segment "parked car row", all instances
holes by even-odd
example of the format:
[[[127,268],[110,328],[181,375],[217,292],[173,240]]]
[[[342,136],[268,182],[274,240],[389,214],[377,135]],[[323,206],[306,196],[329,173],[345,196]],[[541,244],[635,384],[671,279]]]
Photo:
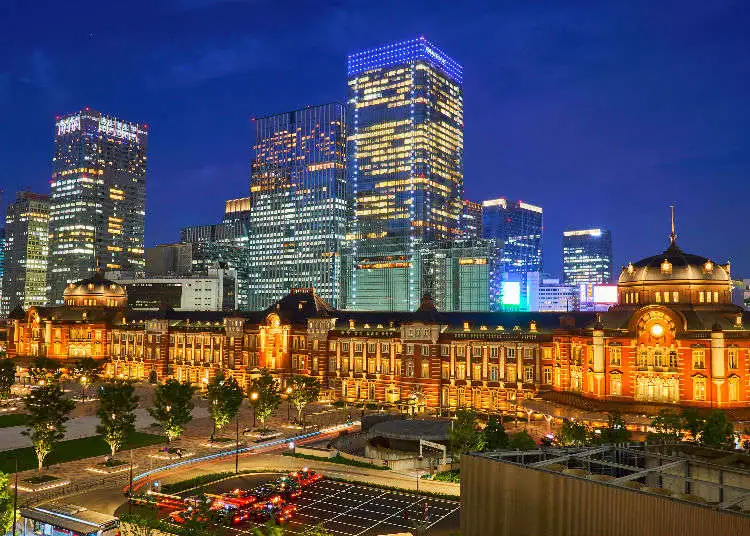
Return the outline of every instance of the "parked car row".
[[[168,500],[162,500],[159,504],[172,508],[178,508],[169,514],[170,520],[178,524],[185,524],[192,520],[203,524],[207,522],[226,525],[239,525],[248,521],[263,523],[273,520],[279,524],[285,523],[295,516],[297,508],[292,502],[302,496],[302,489],[324,478],[320,474],[305,468],[303,470],[292,472],[274,481],[263,484],[251,490],[247,490],[238,488],[222,494],[211,494],[181,499],[181,504],[170,495]]]

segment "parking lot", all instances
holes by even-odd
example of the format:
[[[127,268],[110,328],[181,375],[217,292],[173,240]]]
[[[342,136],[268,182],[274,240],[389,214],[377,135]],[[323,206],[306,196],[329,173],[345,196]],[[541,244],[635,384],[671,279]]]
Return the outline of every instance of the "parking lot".
[[[371,536],[413,531],[412,521],[426,519],[425,525],[429,527],[431,536],[446,536],[459,530],[459,502],[405,492],[389,491],[363,485],[322,480],[304,488],[303,496],[294,502],[298,508],[296,517],[286,525],[288,534],[301,534],[306,526],[320,524],[337,536]],[[255,524],[249,523],[243,526],[226,529],[236,535],[250,535]],[[221,482],[218,491],[232,488],[232,480]]]

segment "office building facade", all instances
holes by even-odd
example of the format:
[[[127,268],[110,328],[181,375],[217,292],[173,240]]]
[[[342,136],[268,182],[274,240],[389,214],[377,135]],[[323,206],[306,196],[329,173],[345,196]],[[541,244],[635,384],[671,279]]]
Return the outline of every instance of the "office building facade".
[[[349,287],[347,291],[347,307],[355,309],[385,309],[397,304],[400,310],[414,310],[420,303],[420,271],[417,250],[419,242],[458,238],[461,233],[463,178],[463,110],[462,67],[434,45],[422,37],[357,53],[348,57],[349,110],[347,150],[348,176],[354,201],[352,226],[349,233],[350,245]]]
[[[610,231],[598,228],[581,230],[571,230],[563,232],[563,278],[565,284],[577,286],[588,283],[593,284],[603,284],[612,282],[612,243]]]
[[[68,283],[83,279],[98,265],[107,270],[140,271],[144,269],[144,239],[147,143],[148,135],[147,126],[110,117],[96,111],[86,109],[57,119],[56,124],[50,203],[50,267],[48,281],[50,303],[59,303],[64,289]]]
[[[537,272],[529,272],[526,279],[528,302],[528,311],[551,312],[563,312],[578,311],[580,304],[579,287],[563,285],[558,278],[553,278]]]
[[[483,209],[482,204],[463,199],[462,204],[462,210],[460,222],[461,234],[462,238],[475,239],[483,238]]]
[[[247,203],[238,202],[229,204],[232,216],[249,211],[249,268],[251,272],[249,295],[251,309],[258,310],[264,309],[287,293],[291,287],[310,287],[332,304],[340,305],[342,276],[341,261],[341,246],[346,234],[346,224],[350,206],[346,177],[346,113],[343,104],[330,103],[255,119],[256,130],[250,187],[250,197]]]
[[[5,234],[5,268],[2,280],[2,311],[3,317],[19,306],[25,309],[35,305],[42,305],[46,304],[47,273],[49,248],[48,233],[50,209],[50,200],[48,196],[29,192],[18,192],[16,200],[7,207]]]
[[[485,200],[482,204],[482,232],[485,239],[495,240],[499,249],[499,268],[495,273],[495,277],[490,281],[491,293],[493,297],[492,310],[528,310],[529,298],[527,291],[527,273],[541,272],[543,263],[542,249],[543,229],[543,211],[541,207],[520,201],[514,201],[503,198]],[[519,300],[503,298],[508,289],[513,289],[514,296],[516,287],[519,291]]]
[[[192,273],[192,245],[188,243],[176,243],[174,244],[161,244],[145,249],[145,273],[149,275],[188,275]]]

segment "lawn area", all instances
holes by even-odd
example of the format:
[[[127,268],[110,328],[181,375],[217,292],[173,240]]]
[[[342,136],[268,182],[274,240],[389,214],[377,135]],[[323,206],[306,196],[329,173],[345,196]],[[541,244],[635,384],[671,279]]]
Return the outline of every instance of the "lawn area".
[[[389,467],[381,465],[377,465],[356,460],[351,460],[338,455],[331,458],[288,452],[290,451],[285,451],[282,455],[298,458],[321,461],[359,467],[380,470],[389,470]]]
[[[75,439],[58,443],[45,460],[45,466],[91,457],[108,455],[110,449],[101,436],[93,436],[85,438]],[[15,459],[17,456],[19,471],[37,468],[37,459],[32,447],[18,449],[0,452],[0,471],[10,473],[15,470]],[[131,435],[127,444],[123,450],[162,443],[166,441],[165,437],[157,435],[136,432]]]
[[[10,413],[6,414],[0,415],[0,428],[10,427],[24,425],[27,423],[28,417],[26,414],[20,413]]]

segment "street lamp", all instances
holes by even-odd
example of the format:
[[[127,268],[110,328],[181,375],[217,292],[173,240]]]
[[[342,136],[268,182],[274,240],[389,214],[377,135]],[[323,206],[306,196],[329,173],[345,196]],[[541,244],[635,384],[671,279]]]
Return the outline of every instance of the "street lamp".
[[[294,389],[290,386],[289,385],[286,389],[287,400],[288,404],[287,403],[288,409],[288,421],[290,424],[290,407],[291,405],[290,396],[293,390]]]
[[[253,410],[253,428],[257,427],[256,426],[256,406],[259,395],[257,392],[252,392],[250,395],[250,399],[252,404]]]
[[[88,381],[88,379],[86,375],[82,376],[80,380],[82,385],[82,399],[85,400],[86,392],[86,385]]]

